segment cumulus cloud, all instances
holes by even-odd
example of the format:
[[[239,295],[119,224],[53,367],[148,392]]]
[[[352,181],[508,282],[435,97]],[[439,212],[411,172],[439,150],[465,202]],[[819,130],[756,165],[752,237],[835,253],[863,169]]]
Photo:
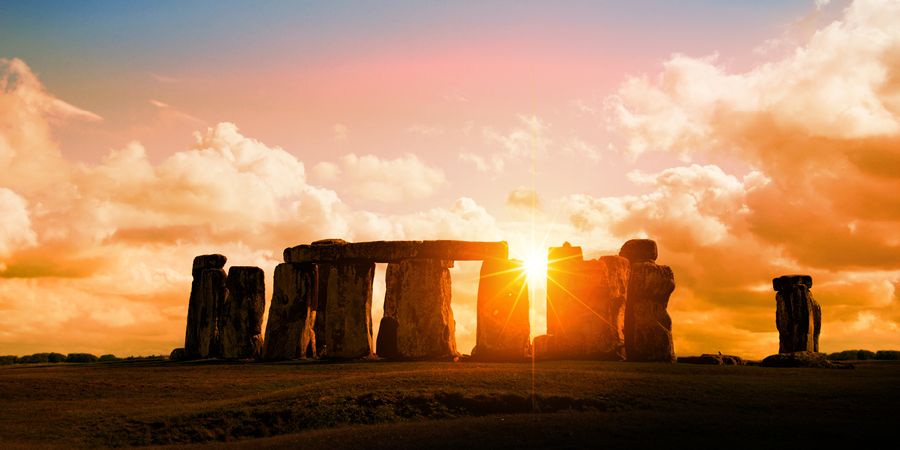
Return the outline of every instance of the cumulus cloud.
[[[524,186],[519,186],[508,193],[505,203],[508,212],[513,219],[522,220],[529,220],[533,219],[535,215],[542,215],[544,210],[544,205],[540,195],[531,189]]]
[[[430,167],[413,154],[407,154],[393,160],[385,160],[373,155],[367,155],[359,157],[354,154],[349,154],[340,158],[341,172],[349,184],[351,191],[361,198],[391,203],[414,199],[421,199],[429,196],[447,182],[442,169]]]
[[[813,293],[826,310],[822,344],[826,352],[867,345],[866,341],[889,342],[900,337],[893,283],[900,275],[900,75],[900,6],[895,2],[864,0],[852,3],[841,20],[814,32],[806,44],[779,60],[768,62],[744,73],[731,73],[717,62],[717,55],[699,58],[673,54],[658,77],[630,78],[605,103],[617,126],[627,137],[626,153],[634,159],[647,152],[670,152],[687,161],[698,155],[715,155],[741,161],[751,168],[743,175],[728,174],[715,165],[678,167],[655,173],[635,171],[628,175],[632,183],[651,189],[647,195],[600,198],[575,194],[558,202],[572,226],[585,233],[616,236],[622,239],[648,236],[660,244],[660,262],[674,266],[678,288],[670,304],[675,323],[685,328],[675,347],[701,350],[705,338],[764,356],[761,344],[772,340],[773,293],[768,280],[787,273],[810,273],[816,281]]]
[[[0,188],[0,258],[7,256],[14,250],[21,247],[36,245],[36,235],[31,227],[26,200],[8,188]]]
[[[501,133],[491,127],[484,127],[482,131],[485,142],[491,147],[500,147],[500,151],[487,156],[471,153],[463,153],[458,156],[460,160],[474,163],[478,171],[486,172],[491,171],[499,173],[504,171],[507,165],[511,163],[516,164],[521,163],[531,157],[533,152],[537,157],[545,155],[549,146],[553,142],[547,136],[551,125],[535,117],[531,118],[522,115],[518,115],[521,126],[515,127],[506,134]]]

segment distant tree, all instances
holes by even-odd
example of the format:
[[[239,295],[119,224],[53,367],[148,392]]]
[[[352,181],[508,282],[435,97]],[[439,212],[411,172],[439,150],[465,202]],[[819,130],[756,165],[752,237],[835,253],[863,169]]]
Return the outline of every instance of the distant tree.
[[[875,358],[875,353],[871,351],[865,350],[858,350],[856,359],[861,360],[871,360]]]
[[[115,355],[109,354],[105,355],[100,356],[99,361],[103,362],[106,361],[117,361],[121,359],[119,357],[118,359]]]
[[[70,363],[82,363],[97,362],[99,358],[95,355],[83,353],[71,353],[67,355],[65,362]]]
[[[876,352],[874,359],[879,360],[900,360],[900,351],[894,350],[880,350]]]
[[[13,355],[8,355],[4,356],[0,356],[0,365],[8,365],[15,364],[17,361],[17,356]]]
[[[62,354],[53,352],[49,354],[49,358],[48,359],[50,363],[56,363],[65,362],[66,356]]]
[[[37,353],[30,355],[24,356],[17,358],[16,362],[23,364],[29,364],[48,363],[50,354],[48,353]]]

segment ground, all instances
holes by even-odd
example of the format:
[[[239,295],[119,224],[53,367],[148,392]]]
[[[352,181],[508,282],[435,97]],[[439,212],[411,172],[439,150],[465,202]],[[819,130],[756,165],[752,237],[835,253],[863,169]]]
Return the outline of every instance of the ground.
[[[577,361],[512,364],[456,362],[421,362],[417,363],[296,361],[277,363],[207,361],[177,362],[164,360],[81,364],[16,365],[0,367],[0,449],[144,446],[185,449],[302,448],[505,448],[576,448],[614,445],[619,448],[754,447],[761,445],[858,444],[890,435],[898,416],[900,362],[860,362],[855,370],[781,369],[746,366],[710,366]]]

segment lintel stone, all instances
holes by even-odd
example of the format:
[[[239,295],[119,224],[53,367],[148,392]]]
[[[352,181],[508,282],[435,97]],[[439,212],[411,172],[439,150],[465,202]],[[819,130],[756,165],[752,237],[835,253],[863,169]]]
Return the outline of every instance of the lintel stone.
[[[288,263],[317,262],[333,262],[345,260],[352,260],[386,263],[398,262],[408,259],[429,259],[463,261],[481,261],[491,259],[507,260],[508,256],[508,244],[504,241],[494,242],[443,240],[421,241],[378,241],[355,243],[348,243],[338,240],[326,240],[307,245],[291,247],[284,250],[284,261]]]

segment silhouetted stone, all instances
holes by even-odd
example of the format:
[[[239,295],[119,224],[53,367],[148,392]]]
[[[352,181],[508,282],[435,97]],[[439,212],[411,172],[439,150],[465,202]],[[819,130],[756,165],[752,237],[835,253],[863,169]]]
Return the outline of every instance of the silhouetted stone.
[[[797,352],[781,353],[769,356],[764,359],[761,364],[764,367],[777,367],[788,368],[799,367],[822,368],[845,369],[855,369],[854,364],[844,363],[839,363],[827,360],[826,356],[823,354],[805,351],[799,351]]]
[[[372,287],[374,272],[374,262],[362,263],[339,263],[331,265],[328,286],[325,328],[327,355],[334,358],[349,359],[371,357],[374,353],[371,316],[372,300]]]
[[[523,262],[516,260],[499,260],[489,259],[482,263],[477,301],[477,318],[476,345],[471,356],[478,360],[488,361],[521,360],[530,355],[529,299]]]
[[[631,263],[631,271],[627,293],[625,324],[625,336],[626,354],[628,361],[642,361],[671,362],[675,361],[671,319],[666,310],[670,295],[675,288],[673,271],[667,266],[663,266],[650,262]]]
[[[257,267],[233,266],[229,270],[226,282],[227,294],[218,322],[219,333],[221,346],[221,357],[229,359],[243,359],[260,357],[263,343],[262,328],[262,322],[265,306],[265,286],[263,270]]]
[[[431,359],[460,356],[456,348],[455,331],[455,322],[451,306],[451,280],[449,270],[453,265],[453,261],[432,260],[405,260],[400,263],[399,275],[387,280],[396,291],[396,282],[400,281],[400,293],[396,300],[397,336],[397,353],[400,358],[409,359]]]
[[[390,317],[383,317],[380,322],[379,331],[376,342],[376,353],[379,357],[389,359],[398,359],[399,355],[397,351],[397,335],[399,324],[396,318]]]
[[[740,357],[736,356],[719,354],[703,354],[699,356],[677,357],[677,363],[708,365],[744,365],[744,361]]]
[[[200,324],[200,313],[201,309],[200,298],[200,280],[203,269],[222,269],[227,259],[225,256],[218,254],[211,254],[209,255],[201,255],[194,258],[192,268],[192,279],[191,292],[189,300],[186,330],[185,341],[185,352],[186,358],[200,358],[200,353],[199,349],[200,343],[200,338],[199,334]]]
[[[197,331],[198,341],[197,350],[199,358],[211,358],[220,356],[221,350],[218,328],[218,321],[227,293],[226,283],[227,273],[221,269],[203,269],[201,273],[198,298],[199,306]]]
[[[547,331],[548,335],[561,336],[565,334],[566,324],[571,323],[571,318],[576,314],[573,309],[576,302],[568,289],[574,285],[575,274],[578,269],[579,263],[583,262],[582,247],[573,247],[569,242],[565,242],[562,247],[550,247],[548,251],[546,300],[547,322]]]
[[[339,240],[326,240],[307,245],[301,245],[285,249],[283,256],[285,262],[336,262],[369,261],[377,263],[390,263],[410,259],[473,260],[482,260],[492,258],[506,259],[508,255],[508,246],[506,242],[484,242],[447,240],[425,241],[380,241],[356,243],[349,243]]]
[[[789,275],[773,279],[773,289],[777,291],[776,298],[777,307],[776,312],[776,325],[779,332],[779,353],[789,353],[805,351],[818,352],[818,342],[821,326],[821,309],[819,305],[814,299],[810,290],[812,286],[812,278],[807,275]]]
[[[327,304],[328,282],[331,271],[331,264],[323,263],[315,264],[318,268],[318,296],[315,302],[310,307],[316,311],[314,329],[315,353],[317,357],[324,357],[327,355],[325,334],[325,324]]]
[[[601,296],[597,309],[602,316],[602,321],[596,341],[596,353],[591,354],[595,359],[610,360],[621,360],[625,358],[625,319],[627,300],[628,285],[631,273],[631,265],[626,258],[618,256],[604,256],[599,259],[605,264],[607,276],[605,285],[606,291],[600,291]]]
[[[298,359],[306,358],[309,352],[315,358],[315,338],[313,327],[317,317],[315,306],[319,292],[318,267],[313,263],[298,264],[284,263],[277,266],[274,273],[273,293],[266,330],[263,352],[263,358],[269,360]],[[307,352],[311,345],[313,351]]]
[[[626,258],[633,263],[640,262],[655,262],[658,257],[658,248],[655,241],[648,239],[633,239],[624,243],[620,250],[619,255]]]
[[[184,348],[175,348],[171,353],[169,357],[170,360],[181,360],[186,359]]]

